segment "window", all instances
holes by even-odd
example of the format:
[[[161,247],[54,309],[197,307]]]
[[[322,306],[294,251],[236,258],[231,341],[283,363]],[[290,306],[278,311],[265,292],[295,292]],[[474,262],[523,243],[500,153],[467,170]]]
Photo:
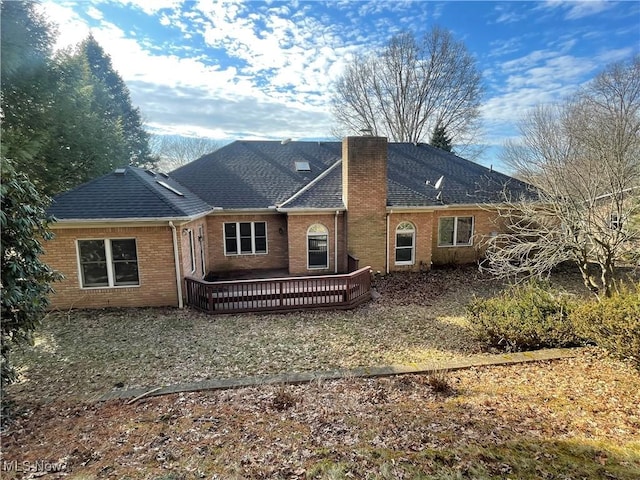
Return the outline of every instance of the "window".
[[[620,230],[622,226],[622,222],[620,216],[615,212],[614,212],[610,214],[609,223],[609,227],[612,229],[616,230]]]
[[[201,270],[203,277],[206,273],[206,266],[204,246],[204,229],[203,225],[199,225],[198,230],[198,237],[199,247],[201,266]]]
[[[472,246],[473,224],[473,217],[442,217],[439,219],[438,242],[438,246]]]
[[[315,224],[310,226],[307,232],[308,254],[308,269],[317,269],[328,268],[328,232],[327,228],[320,224]]]
[[[396,229],[396,238],[395,261],[395,265],[410,265],[414,264],[415,228],[410,222],[401,222]]]
[[[310,165],[308,161],[295,161],[295,165],[296,171],[311,171]]]
[[[191,273],[194,273],[196,269],[195,246],[193,231],[194,230],[189,229],[187,232],[189,245],[190,265],[190,269]]]
[[[266,222],[237,222],[233,223],[224,223],[225,247],[225,255],[267,254]]]
[[[136,243],[136,239],[97,239],[95,240],[78,240],[77,244],[80,269],[81,283],[83,288],[89,288],[123,286],[139,285]]]

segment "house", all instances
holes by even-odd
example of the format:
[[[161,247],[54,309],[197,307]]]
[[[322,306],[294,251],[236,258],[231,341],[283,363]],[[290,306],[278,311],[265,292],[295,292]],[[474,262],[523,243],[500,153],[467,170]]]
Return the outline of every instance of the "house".
[[[347,137],[341,142],[237,141],[174,171],[169,175],[127,166],[55,197],[49,211],[58,220],[51,225],[56,239],[46,242],[44,260],[53,268],[64,274],[64,280],[56,284],[51,304],[55,308],[83,308],[113,306],[182,306],[184,278],[213,278],[239,272],[282,271],[291,276],[341,273],[351,270],[356,262],[380,272],[425,270],[439,264],[475,262],[481,255],[481,238],[496,232],[496,217],[486,205],[499,204],[506,190],[517,195],[527,190],[527,184],[426,144],[388,143],[386,137]]]

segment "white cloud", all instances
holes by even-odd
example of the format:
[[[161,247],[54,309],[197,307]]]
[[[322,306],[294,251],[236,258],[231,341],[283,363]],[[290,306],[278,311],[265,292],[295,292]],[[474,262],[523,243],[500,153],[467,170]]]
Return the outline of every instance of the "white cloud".
[[[86,37],[90,31],[111,57],[113,65],[129,86],[134,104],[140,107],[149,128],[158,133],[204,136],[221,140],[241,138],[290,138],[331,137],[332,120],[328,108],[331,83],[341,72],[351,53],[377,47],[399,28],[413,28],[420,33],[435,16],[450,13],[448,3],[353,2],[331,3],[332,15],[326,13],[326,4],[317,10],[313,3],[256,2],[245,4],[237,2],[160,0],[101,0],[90,4],[76,2],[58,3],[47,0],[41,6],[48,17],[60,24],[59,46],[77,43]],[[534,105],[558,100],[570,93],[605,64],[626,57],[635,51],[633,47],[611,48],[602,28],[596,41],[586,36],[592,30],[562,30],[562,35],[525,28],[513,30],[513,23],[503,27],[509,20],[541,21],[542,3],[532,17],[530,7],[521,8],[499,4],[490,15],[504,23],[492,23],[491,28],[508,28],[519,34],[509,38],[487,36],[490,49],[482,52],[482,67],[490,90],[482,109],[488,141],[499,145],[505,136],[518,135],[514,125]],[[104,1],[120,4],[122,18],[133,11],[154,26],[150,31],[135,31],[136,26],[118,23],[102,9]],[[543,5],[548,17],[577,15],[597,8],[564,3]],[[586,55],[575,53],[586,43],[597,46]],[[365,11],[372,18],[359,16]],[[169,40],[162,33],[173,35]]]
[[[143,11],[145,13],[149,15],[153,15],[164,9],[174,9],[180,6],[185,0],[110,0],[116,3],[126,6],[132,6]]]
[[[54,48],[56,50],[80,43],[83,40],[89,35],[90,31],[89,27],[71,7],[62,5],[51,0],[47,0],[35,5],[45,16],[49,20],[58,25],[58,34]]]
[[[570,20],[575,20],[597,14],[615,7],[618,2],[607,0],[575,0],[571,1],[557,0],[547,0],[543,5],[544,8],[551,9],[561,9],[565,11],[565,19]]]

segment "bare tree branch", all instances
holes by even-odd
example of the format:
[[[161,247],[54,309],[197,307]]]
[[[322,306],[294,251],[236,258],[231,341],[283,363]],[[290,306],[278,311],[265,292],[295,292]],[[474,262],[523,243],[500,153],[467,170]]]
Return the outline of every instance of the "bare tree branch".
[[[158,167],[164,171],[170,171],[175,169],[214,151],[220,148],[221,145],[216,141],[209,138],[156,135],[152,135],[150,142],[150,146],[153,154],[159,158]]]
[[[609,67],[572,98],[560,105],[552,107],[538,107],[520,124],[521,142],[509,142],[504,149],[503,159],[521,178],[537,187],[537,198],[506,202],[499,215],[508,227],[507,231],[488,240],[487,257],[484,268],[500,276],[519,276],[544,275],[560,263],[567,261],[577,264],[581,271],[585,285],[595,293],[610,294],[616,264],[623,261],[639,262],[640,258],[640,231],[638,227],[640,212],[640,56],[625,64],[615,64]],[[599,269],[599,275],[594,274],[593,265]]]
[[[449,31],[435,27],[419,42],[411,32],[394,36],[383,50],[366,57],[355,57],[348,65],[342,76],[337,79],[332,98],[332,107],[336,121],[342,129],[352,132],[370,128],[375,135],[384,135],[397,142],[426,142],[437,125],[445,128],[454,143],[460,143],[478,129],[479,108],[482,92],[480,75],[475,60],[468,52],[463,43],[455,40]]]

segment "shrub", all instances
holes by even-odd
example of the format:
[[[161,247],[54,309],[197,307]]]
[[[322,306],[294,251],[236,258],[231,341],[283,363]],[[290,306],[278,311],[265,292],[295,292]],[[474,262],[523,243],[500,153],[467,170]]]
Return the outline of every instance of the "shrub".
[[[603,298],[600,302],[594,301],[587,302],[579,306],[572,312],[570,317],[576,332],[608,351],[615,356],[630,361],[636,368],[640,369],[640,283],[630,286],[621,286],[620,291],[607,298]]]
[[[576,304],[566,293],[552,290],[547,283],[531,282],[524,285],[511,287],[498,296],[485,299],[476,299],[466,308],[473,335],[488,346],[510,351],[534,350],[542,348],[575,346],[582,343],[582,339],[575,335],[569,315]]]

